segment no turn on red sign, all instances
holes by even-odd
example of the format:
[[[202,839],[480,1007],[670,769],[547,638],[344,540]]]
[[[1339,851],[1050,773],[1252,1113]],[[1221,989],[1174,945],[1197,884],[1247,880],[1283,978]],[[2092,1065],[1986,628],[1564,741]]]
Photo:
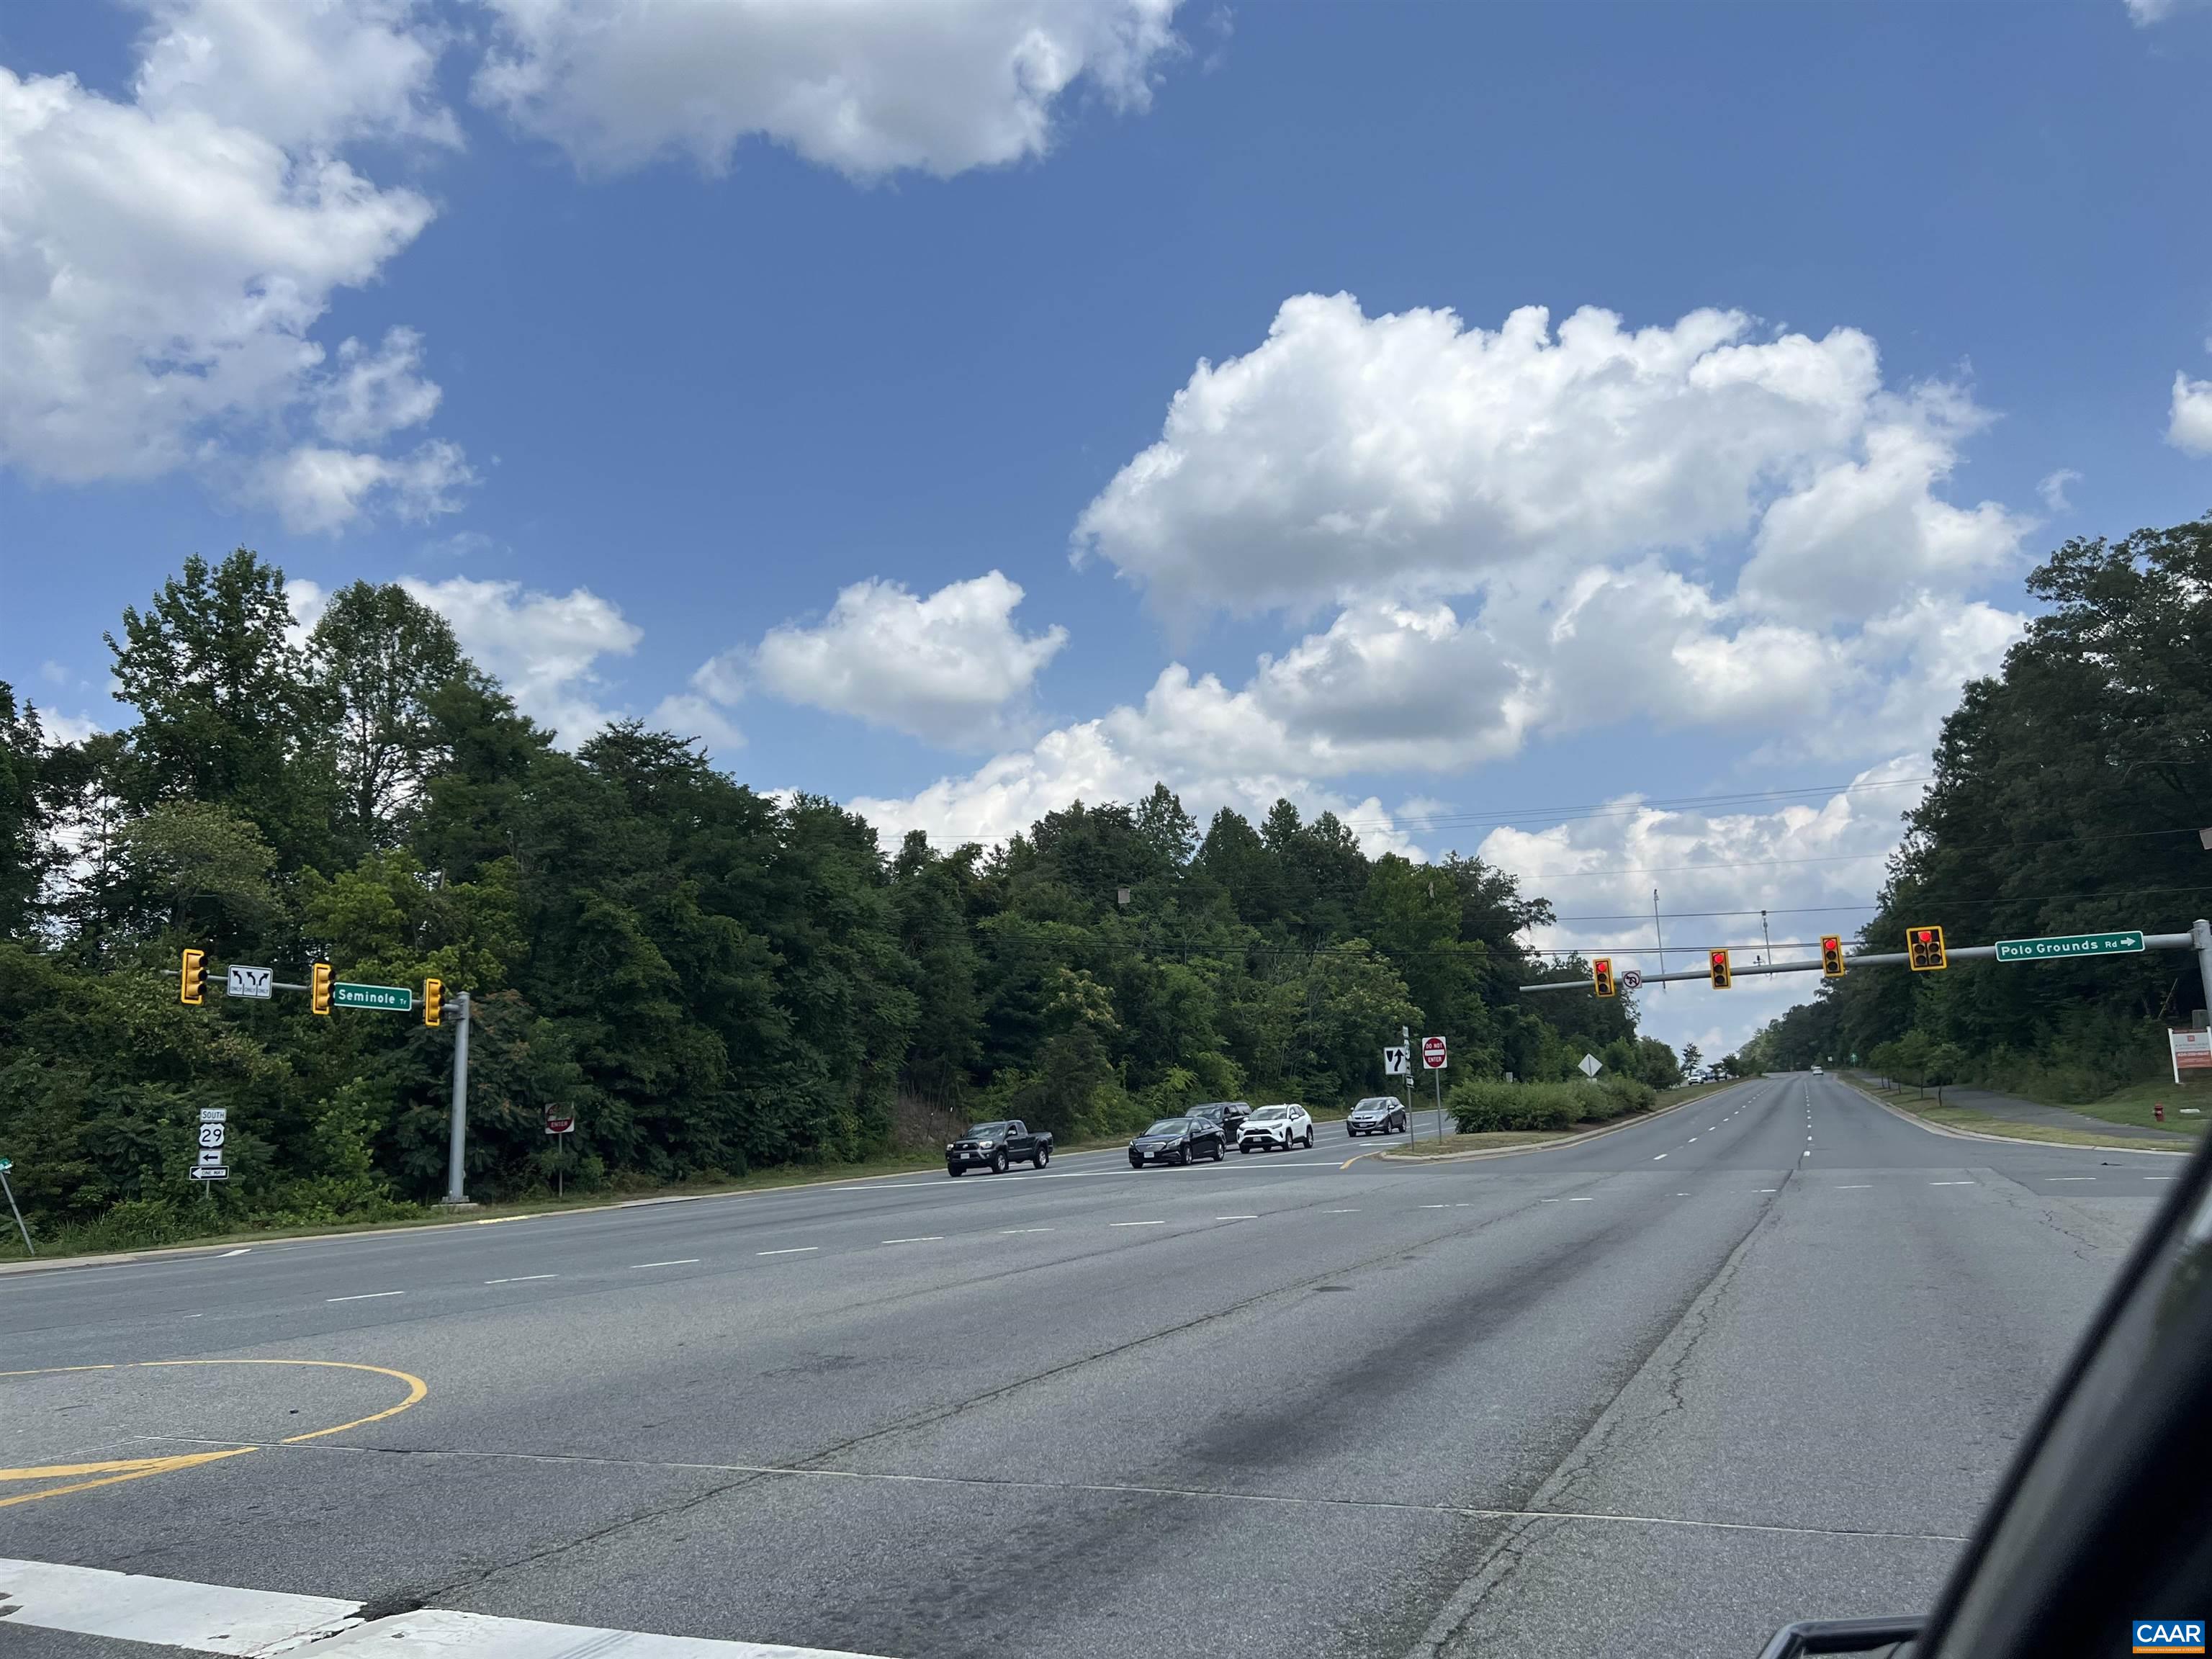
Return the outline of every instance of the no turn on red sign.
[[[1447,1040],[1441,1036],[1427,1036],[1421,1041],[1421,1055],[1425,1068],[1431,1070],[1444,1069],[1447,1065]]]

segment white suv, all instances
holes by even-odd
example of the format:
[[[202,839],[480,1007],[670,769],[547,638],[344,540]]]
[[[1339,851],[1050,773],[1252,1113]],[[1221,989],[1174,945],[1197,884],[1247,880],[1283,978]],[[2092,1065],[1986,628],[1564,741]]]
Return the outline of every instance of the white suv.
[[[1255,1150],[1287,1150],[1296,1145],[1310,1148],[1314,1144],[1314,1125],[1310,1115],[1301,1104],[1280,1103],[1260,1107],[1244,1120],[1240,1131],[1239,1151],[1248,1153]]]

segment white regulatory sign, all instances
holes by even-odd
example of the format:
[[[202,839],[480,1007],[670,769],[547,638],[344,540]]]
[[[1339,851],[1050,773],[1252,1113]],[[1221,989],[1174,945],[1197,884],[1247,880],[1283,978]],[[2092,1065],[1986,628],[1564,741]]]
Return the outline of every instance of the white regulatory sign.
[[[1593,1055],[1586,1053],[1580,1063],[1578,1068],[1587,1078],[1594,1079],[1603,1067],[1602,1063]]]
[[[227,1122],[227,1108],[201,1108],[198,1114],[198,1121],[203,1124]]]
[[[1632,969],[1623,971],[1619,981],[1622,988],[1632,991],[1640,988],[1644,980],[1639,971]]]
[[[267,967],[234,965],[228,968],[226,990],[228,996],[258,1000],[270,1000],[272,993],[273,970]]]
[[[1391,1046],[1382,1049],[1385,1075],[1400,1076],[1409,1074],[1409,1049],[1403,1046]]]
[[[1426,1069],[1437,1070],[1445,1068],[1447,1065],[1447,1040],[1441,1036],[1428,1036],[1422,1039],[1421,1048],[1422,1063]]]

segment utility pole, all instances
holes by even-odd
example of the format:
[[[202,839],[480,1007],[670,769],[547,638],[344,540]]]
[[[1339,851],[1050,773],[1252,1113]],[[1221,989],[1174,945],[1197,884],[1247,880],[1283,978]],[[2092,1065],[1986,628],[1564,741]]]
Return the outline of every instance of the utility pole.
[[[1413,1139],[1413,1122],[1410,1105],[1410,1075],[1413,1054],[1409,1028],[1401,1025],[1401,1042],[1406,1056],[1406,1069],[1403,1074],[1405,1099],[1407,1103],[1407,1120],[1409,1147]]]
[[[1659,890],[1655,884],[1652,893],[1656,939],[1657,944],[1657,949],[1660,979],[1663,994],[1667,988],[1664,958],[1663,933],[1661,926]]]
[[[2212,1024],[2212,922],[2200,917],[2193,924],[2191,934],[2200,971],[2200,984],[2208,1013],[2208,1024]]]
[[[469,1036],[471,1020],[471,997],[465,990],[455,995],[456,1014],[451,1110],[449,1129],[448,1188],[441,1205],[452,1208],[475,1207],[465,1194],[465,1158],[466,1139]]]

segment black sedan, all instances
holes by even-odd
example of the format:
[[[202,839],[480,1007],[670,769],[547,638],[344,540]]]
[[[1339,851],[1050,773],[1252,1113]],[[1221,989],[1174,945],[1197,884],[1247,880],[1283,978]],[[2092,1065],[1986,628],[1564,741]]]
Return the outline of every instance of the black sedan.
[[[1148,1164],[1161,1163],[1187,1165],[1203,1157],[1219,1163],[1224,1156],[1225,1140],[1219,1124],[1204,1118],[1178,1117],[1159,1120],[1130,1142],[1127,1152],[1132,1167],[1140,1169]]]

